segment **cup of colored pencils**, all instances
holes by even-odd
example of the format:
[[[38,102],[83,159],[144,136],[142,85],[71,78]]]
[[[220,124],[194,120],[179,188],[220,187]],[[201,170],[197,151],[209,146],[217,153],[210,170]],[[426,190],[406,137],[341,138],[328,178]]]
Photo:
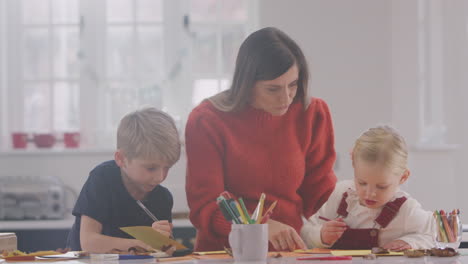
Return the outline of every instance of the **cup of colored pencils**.
[[[457,249],[460,245],[462,237],[462,224],[460,216],[460,209],[455,209],[450,212],[442,210],[438,210],[434,211],[433,215],[436,223],[436,228],[435,241],[438,248],[449,248]]]

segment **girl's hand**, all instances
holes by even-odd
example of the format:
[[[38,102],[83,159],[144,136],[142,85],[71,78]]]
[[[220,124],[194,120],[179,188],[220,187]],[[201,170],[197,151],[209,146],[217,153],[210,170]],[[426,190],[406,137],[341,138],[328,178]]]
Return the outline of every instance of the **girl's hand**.
[[[267,223],[268,224],[269,240],[272,244],[276,250],[283,250],[281,251],[287,250],[292,251],[296,249],[307,249],[305,244],[298,234],[295,229],[290,226],[274,220],[269,219]]]
[[[337,219],[325,222],[322,227],[321,230],[321,239],[323,244],[328,245],[333,245],[342,235],[347,228],[346,224],[342,218],[337,218]]]
[[[394,240],[390,242],[389,242],[382,247],[384,248],[393,251],[402,251],[407,249],[411,249],[411,247],[409,244],[402,240]]]
[[[166,220],[161,220],[163,221],[159,221],[153,222],[152,227],[154,229],[164,235],[168,237],[171,237],[172,235],[172,230],[173,226],[172,223],[171,223]]]

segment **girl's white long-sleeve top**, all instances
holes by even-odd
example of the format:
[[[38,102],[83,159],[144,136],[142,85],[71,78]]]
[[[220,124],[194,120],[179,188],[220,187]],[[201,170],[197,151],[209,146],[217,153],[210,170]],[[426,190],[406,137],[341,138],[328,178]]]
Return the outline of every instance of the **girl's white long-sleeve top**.
[[[309,248],[318,247],[327,248],[333,245],[326,245],[322,243],[320,231],[325,220],[319,219],[319,215],[334,220],[337,216],[337,209],[341,201],[344,192],[348,192],[348,197],[346,198],[348,215],[344,220],[350,228],[380,228],[374,221],[380,213],[383,208],[372,209],[360,204],[358,195],[355,188],[354,181],[346,180],[338,183],[329,199],[321,208],[317,213],[304,222],[301,232],[301,236]],[[434,247],[434,239],[436,230],[432,212],[423,210],[419,202],[412,198],[405,192],[398,190],[392,200],[403,196],[407,197],[406,202],[401,206],[399,211],[393,220],[384,228],[379,229],[379,246],[382,246],[391,241],[400,239],[408,243],[414,249],[428,249]]]

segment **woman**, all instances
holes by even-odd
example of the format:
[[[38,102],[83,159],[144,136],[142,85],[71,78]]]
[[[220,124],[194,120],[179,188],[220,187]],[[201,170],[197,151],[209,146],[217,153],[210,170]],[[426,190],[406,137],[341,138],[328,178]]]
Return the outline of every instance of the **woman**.
[[[264,28],[251,34],[241,45],[237,59],[232,85],[229,89],[204,101],[191,112],[186,127],[187,175],[186,189],[191,221],[197,229],[196,250],[201,251],[221,249],[228,246],[227,238],[230,231],[230,223],[225,220],[216,203],[216,199],[222,191],[228,191],[237,197],[242,197],[249,211],[253,212],[262,192],[266,194],[266,208],[275,200],[279,201],[268,223],[269,229],[269,241],[275,250],[292,250],[306,247],[299,235],[302,224],[302,216],[308,218],[317,211],[333,191],[336,181],[333,169],[335,158],[333,127],[329,110],[325,102],[320,99],[308,97],[308,67],[304,56],[298,45],[283,32],[275,28]]]

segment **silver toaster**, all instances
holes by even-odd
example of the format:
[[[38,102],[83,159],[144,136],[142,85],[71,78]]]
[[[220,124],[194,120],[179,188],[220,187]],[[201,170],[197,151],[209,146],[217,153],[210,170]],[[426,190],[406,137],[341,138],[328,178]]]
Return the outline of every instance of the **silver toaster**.
[[[0,219],[5,220],[41,219],[60,219],[64,218],[66,210],[65,192],[64,187],[58,178],[52,177],[27,177],[21,176],[13,177],[9,176],[7,177],[0,177]]]

